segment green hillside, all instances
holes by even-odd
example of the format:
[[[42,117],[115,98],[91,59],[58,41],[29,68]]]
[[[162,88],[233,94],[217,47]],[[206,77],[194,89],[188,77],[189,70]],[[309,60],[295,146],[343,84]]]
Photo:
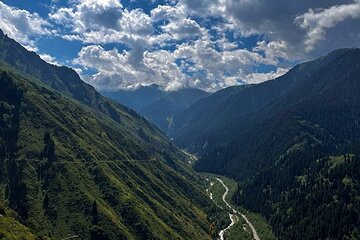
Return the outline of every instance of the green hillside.
[[[360,217],[359,192],[359,150],[360,129],[359,125],[360,113],[360,49],[340,49],[316,60],[298,65],[280,78],[245,88],[228,98],[224,103],[207,113],[208,118],[201,117],[197,118],[201,124],[185,126],[189,130],[194,127],[202,126],[193,132],[192,138],[197,140],[188,142],[188,147],[197,146],[201,157],[194,167],[199,171],[221,174],[234,178],[239,182],[239,188],[235,198],[237,203],[249,210],[265,216],[279,239],[356,239],[360,237],[359,230]]]
[[[262,171],[249,181],[240,184],[234,199],[237,203],[262,214],[267,217],[279,239],[359,239],[360,235],[359,225],[360,221],[359,215],[360,207],[360,187],[359,180],[360,163],[359,154],[347,154],[340,156],[328,156],[317,159],[314,152],[305,153],[298,149],[294,155],[285,158],[275,167]],[[288,177],[281,180],[275,179],[280,175]],[[310,164],[305,163],[310,160]],[[292,165],[289,161],[293,161]]]
[[[20,223],[17,215],[7,207],[5,205],[2,201],[0,204],[0,239],[11,240],[23,240],[21,239],[35,240],[36,236],[31,232],[31,230]]]
[[[183,163],[186,157],[150,124],[129,110],[106,100],[102,102],[112,111],[99,111],[100,104],[94,108],[87,106],[65,94],[60,93],[35,78],[12,68],[2,63],[0,74],[0,111],[2,115],[1,121],[0,158],[0,201],[6,201],[9,207],[18,214],[18,220],[38,236],[47,236],[54,239],[59,239],[69,236],[77,236],[82,239],[200,239],[209,238],[207,233],[209,224],[203,209],[211,205],[203,191],[196,187],[196,177]]]

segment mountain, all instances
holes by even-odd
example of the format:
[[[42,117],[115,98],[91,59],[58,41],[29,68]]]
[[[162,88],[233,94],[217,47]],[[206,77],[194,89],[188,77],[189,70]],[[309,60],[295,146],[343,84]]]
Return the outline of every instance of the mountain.
[[[0,227],[0,237],[13,240],[13,231],[20,228],[18,237],[29,239],[61,239],[73,237],[84,239],[207,239],[210,216],[204,211],[213,205],[197,183],[198,176],[187,166],[187,156],[170,142],[158,129],[130,109],[107,99],[81,80],[73,70],[48,64],[42,60],[34,53],[27,51],[12,39],[0,34],[0,135]]]
[[[306,71],[299,71],[303,65],[299,65],[290,71],[285,75],[275,80],[268,81],[261,84],[255,84],[232,87],[222,90],[198,102],[179,115],[175,116],[174,120],[176,128],[172,134],[177,144],[190,150],[201,154],[212,151],[217,147],[235,137],[242,131],[247,131],[248,127],[244,128],[247,124],[251,124],[255,121],[249,119],[260,112],[271,103],[282,96],[288,94],[307,78]],[[314,83],[308,83],[312,86]]]
[[[319,139],[330,141],[332,145],[329,149],[338,149],[345,148],[347,143],[355,140],[359,129],[356,123],[357,105],[357,94],[354,90],[358,85],[356,76],[360,54],[360,49],[345,49],[333,52],[327,56],[311,62],[298,65],[280,78],[260,84],[247,87],[227,100],[216,112],[216,117],[210,118],[210,123],[201,123],[207,127],[197,139],[202,147],[207,140],[206,136],[215,133],[208,142],[208,150],[204,154],[204,159],[214,159],[213,167],[225,174],[231,174],[235,177],[253,174],[260,167],[267,167],[271,161],[264,161],[274,156],[278,157],[293,145],[303,143],[303,132],[309,133]],[[351,112],[352,118],[342,117],[341,113],[346,110]],[[245,170],[239,164],[243,160],[249,165]],[[338,137],[340,126],[343,131]],[[250,162],[247,158],[250,154],[252,158]],[[201,165],[202,160],[197,164]]]
[[[242,87],[216,107],[208,110],[205,116],[196,117],[176,133],[174,140],[200,153],[201,157],[194,167],[198,170],[226,175],[237,179],[239,183],[236,201],[246,208],[266,216],[278,239],[358,239],[360,235],[360,218],[359,149],[360,129],[359,122],[360,116],[360,49],[340,49],[316,60],[298,65],[281,77],[264,83]],[[209,105],[205,97],[203,105]],[[194,109],[199,102],[186,111]]]
[[[138,112],[145,107],[167,95],[167,91],[163,90],[161,86],[154,84],[147,86],[142,86],[136,89],[130,90],[105,91],[100,92],[105,96]]]
[[[171,136],[174,136],[177,143],[182,146],[185,147],[194,152],[201,152],[201,150],[206,143],[207,142],[202,142],[203,145],[196,145],[197,141],[197,138],[201,137],[202,134],[206,134],[206,130],[211,122],[214,121],[213,127],[216,127],[222,125],[222,121],[227,121],[227,119],[221,119],[217,120],[216,118],[221,118],[221,110],[225,107],[232,102],[229,98],[238,93],[250,85],[245,85],[243,86],[235,86],[224,89],[214,93],[206,98],[201,99],[183,111],[176,114],[173,118],[173,128],[170,133]],[[207,135],[207,140],[209,137]]]
[[[146,106],[140,110],[140,114],[144,116],[159,127],[165,132],[167,132],[173,128],[173,116],[180,113],[199,100],[211,94],[204,91],[197,89],[187,88],[189,89],[181,89],[177,91],[170,92],[165,96],[154,102]]]
[[[149,86],[143,86],[134,90],[120,90],[112,92],[110,91],[105,91],[101,93],[105,96],[138,112],[148,119],[166,133],[172,130],[173,126],[173,116],[182,112],[194,103],[210,94],[200,89],[186,88],[174,91],[165,91],[158,85],[154,84]]]

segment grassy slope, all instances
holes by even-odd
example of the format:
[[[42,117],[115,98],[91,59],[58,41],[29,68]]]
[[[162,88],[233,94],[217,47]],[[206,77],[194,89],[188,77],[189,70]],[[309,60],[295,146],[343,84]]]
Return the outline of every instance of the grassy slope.
[[[214,185],[210,188],[210,183],[208,186],[213,194],[213,198],[217,205],[225,209],[228,209],[222,199],[225,190],[221,183],[214,178],[221,178],[225,184],[229,188],[229,192],[226,199],[231,206],[235,207],[240,212],[246,215],[257,231],[260,238],[264,240],[271,240],[275,239],[270,227],[267,223],[265,219],[258,214],[252,213],[245,210],[236,206],[231,197],[236,193],[237,184],[234,180],[221,176],[210,174],[205,174]],[[251,230],[243,219],[240,217],[238,217],[239,222],[232,227],[224,236],[228,239],[252,239]],[[247,230],[245,232],[243,226],[245,226]]]
[[[18,221],[16,214],[5,206],[3,202],[0,202],[0,239],[9,240],[20,240],[24,239],[31,240],[35,240],[35,235],[26,227]]]
[[[121,125],[109,117],[81,104],[77,101],[55,92],[45,85],[33,79],[25,78],[20,74],[12,72],[11,76],[16,86],[24,92],[20,110],[21,114],[18,140],[17,163],[24,166],[22,173],[27,189],[27,202],[29,206],[29,217],[23,221],[39,236],[49,236],[56,239],[75,233],[84,239],[90,238],[89,228],[94,227],[91,223],[91,210],[93,201],[97,202],[99,213],[99,226],[109,239],[182,239],[207,239],[208,224],[205,213],[200,209],[210,204],[205,195],[194,184],[193,172],[185,167],[177,158],[183,158],[176,148],[168,146],[166,139],[144,120],[136,118],[118,109],[121,120]],[[51,164],[44,178],[39,178],[38,169],[43,163],[39,156],[44,146],[43,139],[45,131],[49,131],[55,145],[56,161]],[[48,209],[44,209],[44,200],[46,194],[49,199]],[[2,70],[13,71],[3,66]],[[4,192],[4,181],[0,188]],[[164,149],[169,152],[164,154]],[[4,198],[2,193],[0,199]]]

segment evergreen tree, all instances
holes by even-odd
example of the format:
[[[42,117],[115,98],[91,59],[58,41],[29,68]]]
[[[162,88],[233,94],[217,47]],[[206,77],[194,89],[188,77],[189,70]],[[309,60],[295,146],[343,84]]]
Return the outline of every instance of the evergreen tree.
[[[49,132],[45,132],[44,137],[44,141],[43,158],[47,159],[49,163],[52,163],[55,159],[55,148],[54,141],[52,140]]]
[[[5,188],[5,199],[8,199],[9,195],[9,185],[7,184]]]
[[[97,225],[98,225],[98,210],[96,201],[94,199],[92,207],[92,224]]]
[[[47,192],[44,197],[43,206],[43,207],[46,213],[48,211],[49,207],[49,198]]]

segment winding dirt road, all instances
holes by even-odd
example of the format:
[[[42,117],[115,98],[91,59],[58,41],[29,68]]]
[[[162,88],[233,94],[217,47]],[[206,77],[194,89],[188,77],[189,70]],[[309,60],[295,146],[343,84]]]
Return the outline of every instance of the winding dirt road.
[[[235,224],[237,220],[237,212],[226,200],[226,196],[228,195],[229,189],[220,178],[216,178],[216,180],[220,182],[223,186],[225,189],[225,191],[222,197],[223,202],[225,203],[228,208],[233,212],[229,214],[231,221],[231,222],[228,227],[220,231],[219,236],[221,240],[224,240],[224,236],[225,232],[229,230]],[[254,227],[251,223],[246,216],[246,215],[239,213],[241,217],[245,220],[247,224],[250,228],[252,232],[253,239],[256,240],[260,240],[260,239],[255,228]]]

